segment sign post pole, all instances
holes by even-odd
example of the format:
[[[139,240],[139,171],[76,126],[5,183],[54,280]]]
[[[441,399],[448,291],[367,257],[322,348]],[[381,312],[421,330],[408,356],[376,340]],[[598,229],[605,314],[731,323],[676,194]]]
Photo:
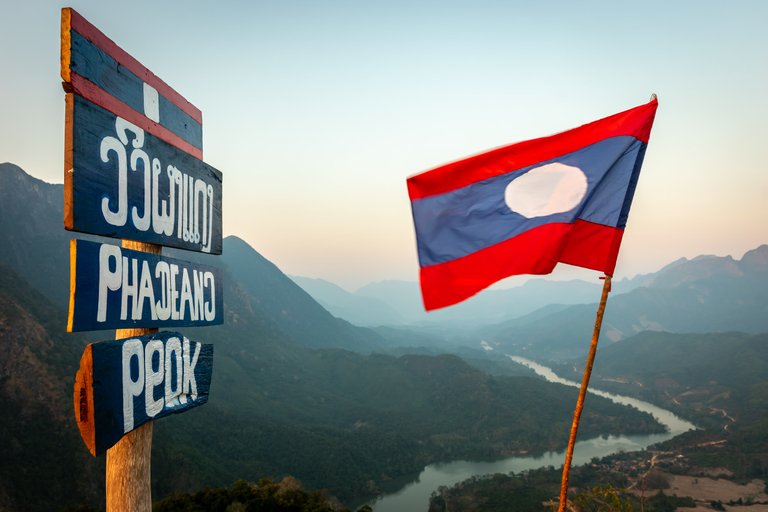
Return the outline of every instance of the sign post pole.
[[[106,512],[131,511],[152,511],[151,486],[151,457],[153,422],[149,421],[122,437],[106,454]],[[123,240],[121,247],[156,254],[161,254],[161,246],[147,243]],[[115,339],[120,339],[145,335],[157,332],[158,328],[137,328],[135,329],[116,329]]]
[[[111,448],[107,450],[106,459],[106,512],[128,511],[150,512],[152,508],[151,487],[151,453],[153,426],[153,422],[148,422],[127,434]]]

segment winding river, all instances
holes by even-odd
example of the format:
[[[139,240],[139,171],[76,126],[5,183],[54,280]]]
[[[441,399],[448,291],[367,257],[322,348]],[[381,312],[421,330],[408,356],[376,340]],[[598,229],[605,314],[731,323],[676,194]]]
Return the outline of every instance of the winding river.
[[[430,494],[440,486],[450,486],[476,475],[516,472],[548,466],[561,467],[564,459],[564,451],[560,452],[549,452],[537,457],[513,457],[492,462],[458,461],[429,465],[420,474],[416,480],[394,493],[387,494],[370,504],[375,512],[410,512],[427,511]],[[594,457],[603,457],[622,451],[639,451],[650,445],[670,439],[686,431],[696,428],[693,424],[678,417],[666,410],[649,403],[632,398],[596,390],[589,390],[589,392],[609,399],[617,403],[634,407],[652,415],[669,430],[665,433],[633,436],[604,436],[577,442],[574,451],[573,465],[580,465],[588,462]],[[514,361],[531,369],[546,380],[578,388],[580,384],[559,377],[549,368],[527,359],[516,356],[508,356]]]

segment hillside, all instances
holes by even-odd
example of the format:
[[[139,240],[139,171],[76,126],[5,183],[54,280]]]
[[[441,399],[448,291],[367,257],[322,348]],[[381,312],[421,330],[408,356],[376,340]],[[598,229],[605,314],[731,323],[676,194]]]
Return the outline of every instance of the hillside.
[[[626,293],[610,295],[604,319],[601,338],[601,352],[613,343],[646,330],[682,333],[700,333],[737,331],[753,333],[768,332],[768,245],[763,245],[745,254],[740,261],[729,257],[703,256],[690,260],[678,260],[655,274],[646,277],[643,285]],[[586,352],[595,316],[596,304],[585,304],[534,313],[532,317],[524,317],[481,329],[479,335],[497,345],[500,351],[519,354],[539,360],[562,361],[583,356]]]
[[[593,503],[613,503],[611,510],[618,509],[619,500],[633,503],[633,510],[725,510],[761,510],[765,505],[765,483],[768,478],[768,334],[723,333],[687,334],[645,332],[620,341],[603,349],[597,358],[591,383],[593,387],[639,398],[655,403],[693,421],[700,427],[641,452],[619,453],[573,469],[571,481],[575,502],[589,497]],[[438,491],[430,501],[430,511],[485,511],[500,510],[541,511],[541,502],[556,499],[559,490],[560,470],[552,467],[517,474],[476,477]],[[585,361],[577,360],[560,366],[558,374],[575,379],[580,378]],[[686,280],[698,275],[698,270],[686,276],[675,273],[671,276]],[[672,287],[679,285],[679,281],[664,283]],[[746,506],[759,501],[762,505]]]
[[[77,361],[85,343],[82,339],[68,337],[60,327],[65,319],[62,311],[54,307],[40,294],[31,288],[8,267],[0,264],[0,339],[4,353],[0,360],[0,405],[4,413],[0,416],[0,440],[2,456],[0,464],[0,510],[26,509],[31,510],[45,510],[51,507],[51,497],[55,496],[60,507],[98,499],[104,480],[104,460],[93,461],[83,446],[73,418],[71,392],[74,370],[70,372],[64,367]],[[70,476],[75,467],[80,477],[75,480]]]
[[[324,488],[345,501],[377,493],[380,483],[416,473],[427,463],[461,457],[496,457],[519,451],[547,450],[564,445],[576,392],[527,377],[492,377],[454,356],[360,354],[346,349],[369,353],[383,344],[381,335],[334,318],[271,263],[238,238],[227,237],[221,258],[176,252],[177,257],[218,261],[224,271],[225,325],[188,330],[191,338],[216,345],[211,398],[207,405],[156,423],[153,450],[153,492],[156,500],[175,490],[196,490],[208,486],[227,486],[237,479],[256,481],[265,476],[279,478],[291,473],[309,488]],[[2,464],[0,497],[22,510],[50,510],[49,494],[37,493],[32,501],[21,501],[32,476],[62,490],[56,506],[75,500],[99,504],[100,476],[78,483],[67,475],[103,474],[103,458],[91,459],[81,444],[71,414],[71,388],[84,342],[110,338],[110,332],[64,335],[64,305],[55,286],[67,286],[66,236],[57,242],[62,206],[53,199],[60,186],[43,184],[7,164],[0,169],[0,190],[10,191],[15,200],[0,204],[0,217],[13,216],[19,222],[3,224],[0,237],[15,237],[15,249],[2,252],[2,263],[10,266],[0,292],[5,296],[2,341],[20,354],[3,367],[4,405],[3,440],[17,465]],[[584,421],[583,434],[654,431],[660,427],[647,416],[595,399]],[[51,219],[55,226],[42,225],[38,234],[16,210],[29,202],[43,204],[42,196],[53,198],[37,219]],[[19,263],[30,251],[39,255],[48,275],[42,280],[33,266]],[[29,331],[40,333],[28,340],[18,334]],[[18,392],[30,378],[29,392]]]
[[[563,444],[574,394],[529,378],[492,378],[453,356],[363,356],[339,349],[314,350],[270,337],[247,337],[237,332],[255,327],[252,317],[239,316],[240,320],[220,328],[199,329],[194,338],[217,344],[212,399],[206,406],[156,423],[153,451],[153,492],[157,499],[175,490],[196,490],[208,485],[225,486],[242,477],[256,481],[264,476],[296,475],[311,488],[326,488],[344,500],[375,493],[379,482],[416,472],[429,462],[457,457],[492,457],[523,450],[554,448]],[[71,418],[71,390],[74,371],[85,340],[74,340],[58,327],[65,315],[8,270],[3,284],[3,342],[14,348],[3,369],[3,402],[7,412],[2,423],[2,438],[6,444],[1,485],[9,511],[22,502],[31,510],[49,510],[49,495],[34,494],[25,484],[50,481],[62,503],[98,502],[104,458],[92,459],[84,449]],[[649,418],[606,403],[595,402],[585,426],[585,434],[655,430]],[[229,315],[242,308],[235,285],[234,297],[227,296]],[[92,474],[80,484],[67,477],[71,474]],[[22,337],[11,334],[32,331],[38,335]],[[48,461],[29,466],[27,460]],[[50,428],[61,434],[51,438]]]
[[[614,344],[602,350],[595,364],[593,382],[595,386],[624,394],[631,394],[673,410],[677,410],[705,426],[731,430],[768,418],[768,334],[721,333],[711,334],[681,334],[645,332]]]

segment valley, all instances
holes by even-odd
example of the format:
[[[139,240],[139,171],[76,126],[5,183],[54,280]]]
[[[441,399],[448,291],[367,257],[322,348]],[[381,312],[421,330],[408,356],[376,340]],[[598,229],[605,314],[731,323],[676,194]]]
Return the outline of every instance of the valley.
[[[565,379],[579,379],[585,350],[583,332],[590,332],[594,283],[534,280],[511,290],[499,290],[448,317],[426,321],[408,308],[421,306],[401,293],[403,286],[371,286],[352,297],[335,289],[318,299],[299,286],[303,279],[289,277],[240,238],[228,236],[219,259],[173,251],[166,253],[222,269],[225,324],[193,330],[196,341],[216,346],[210,400],[204,407],[156,422],[153,452],[153,496],[156,501],[175,493],[230,486],[237,481],[298,479],[306,489],[323,489],[344,504],[362,504],[419,475],[422,470],[458,461],[494,461],[550,455],[553,467],[566,441],[577,390],[539,378],[530,369],[510,361],[507,353],[550,366]],[[735,485],[766,479],[766,387],[768,245],[749,252],[741,259],[706,257],[674,262],[657,273],[618,282],[610,301],[593,380],[594,387],[639,399],[679,414],[702,428],[653,447],[656,463],[683,490],[686,476],[703,479],[716,468],[727,468]],[[0,282],[0,336],[7,355],[0,363],[0,400],[9,413],[0,420],[4,451],[0,472],[0,509],[50,510],[52,495],[60,507],[103,507],[104,460],[88,456],[72,419],[71,393],[77,361],[86,343],[114,337],[110,331],[65,335],[69,235],[61,229],[62,186],[40,182],[9,163],[0,166]],[[591,395],[579,435],[580,440],[632,439],[667,435],[650,414]],[[634,466],[639,474],[647,471],[647,452],[638,452],[637,460],[601,459],[606,453],[597,450],[577,470],[577,488],[593,482],[632,485],[617,475]],[[552,478],[543,468],[520,478],[545,483],[538,487],[499,477],[472,478],[482,488],[492,482],[500,499],[526,501],[515,492],[538,498]],[[332,295],[357,311],[344,318]],[[49,493],[34,492],[37,485],[45,485]],[[30,204],[35,215],[22,214]],[[459,484],[468,494],[473,486]]]

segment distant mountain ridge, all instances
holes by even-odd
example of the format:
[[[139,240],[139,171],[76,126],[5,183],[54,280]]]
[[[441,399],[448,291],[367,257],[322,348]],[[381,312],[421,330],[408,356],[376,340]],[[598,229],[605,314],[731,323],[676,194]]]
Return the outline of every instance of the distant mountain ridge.
[[[676,333],[700,333],[737,331],[751,333],[768,332],[768,245],[762,245],[745,254],[740,261],[731,257],[701,256],[691,260],[681,259],[665,267],[657,273],[645,277],[645,284],[626,293],[609,297],[602,330],[601,345],[605,346],[644,331],[664,331]],[[594,321],[596,304],[586,304],[567,307],[546,315],[539,314],[536,322],[527,321],[525,317],[481,329],[479,334],[495,342],[501,350],[528,355],[534,359],[558,361],[579,357],[585,352]]]
[[[543,278],[533,278],[520,285],[504,289],[494,289],[486,290],[462,303],[446,308],[429,312],[424,311],[418,283],[410,281],[388,280],[368,283],[352,293],[326,280],[297,276],[290,277],[335,316],[357,325],[373,327],[382,326],[434,327],[438,326],[470,329],[520,318],[540,309],[554,305],[590,304],[600,296],[602,286],[596,275],[594,283],[578,279],[566,280],[554,280]],[[613,282],[613,296],[629,292],[639,287],[648,286],[655,281],[662,272],[670,270],[687,260],[683,258],[671,263],[657,273],[643,274]]]
[[[370,297],[355,293],[351,293],[336,285],[323,279],[294,276],[290,276],[292,280],[313,297],[319,303],[335,316],[346,320],[356,325],[365,326],[398,325],[405,323],[400,313],[383,300],[376,297]]]
[[[600,284],[580,280],[560,281],[533,279],[517,287],[499,290],[487,290],[463,303],[447,308],[428,313],[424,311],[418,283],[406,281],[389,280],[370,283],[353,292],[349,292],[327,281],[303,277],[293,276],[295,281],[333,314],[358,325],[371,326],[451,326],[463,328],[478,326],[523,316],[549,304],[554,300],[563,304],[575,304],[591,302],[600,292]]]

